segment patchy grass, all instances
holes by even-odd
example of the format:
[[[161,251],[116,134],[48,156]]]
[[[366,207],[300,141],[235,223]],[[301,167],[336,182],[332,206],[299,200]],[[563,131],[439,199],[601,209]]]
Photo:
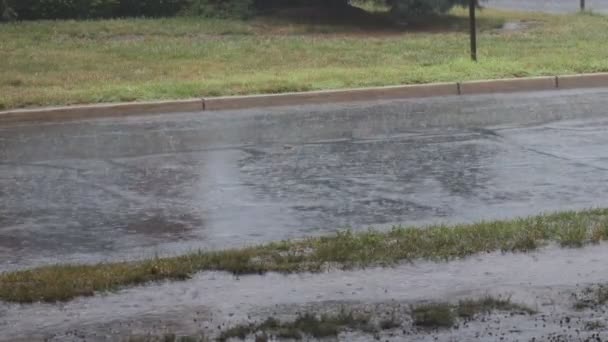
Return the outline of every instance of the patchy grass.
[[[319,20],[317,16],[267,16],[245,21],[192,18],[17,22],[0,24],[0,108],[104,102],[184,98],[206,96],[280,92],[415,83],[608,71],[608,48],[604,34],[608,29],[608,17],[595,15],[552,15],[507,12],[485,9],[480,12],[479,63],[469,62],[466,11],[459,9],[446,16],[409,20],[406,25],[394,25],[380,8],[373,7],[368,19]],[[497,30],[507,21],[523,21],[530,27],[510,32]]]
[[[204,337],[200,336],[178,336],[174,334],[166,334],[161,336],[148,336],[150,335],[142,336],[132,336],[127,339],[128,342],[209,342],[210,340]]]
[[[317,339],[337,336],[341,332],[345,330],[351,330],[367,332],[375,332],[377,328],[372,325],[368,316],[356,316],[352,312],[348,313],[343,311],[336,315],[323,315],[319,316],[309,313],[299,316],[292,322],[282,322],[274,318],[269,318],[265,321],[259,324],[251,324],[239,325],[231,328],[220,333],[217,341],[226,341],[232,338],[235,338],[243,340],[252,335],[262,339],[268,336],[275,336],[281,339],[291,339],[300,340],[307,337],[312,337]]]
[[[401,323],[395,314],[396,313],[393,313],[390,318],[388,318],[380,320],[378,325],[381,331],[382,330],[390,330],[394,329],[399,328],[402,326],[402,321]]]
[[[444,261],[492,251],[521,252],[533,250],[548,243],[558,243],[565,247],[578,246],[608,240],[608,209],[596,209],[580,212],[567,212],[505,221],[483,222],[468,225],[446,226],[441,225],[421,228],[409,227],[396,227],[387,232],[370,230],[358,233],[347,231],[329,236],[271,243],[265,245],[219,251],[206,252],[202,251],[177,257],[157,258],[150,260],[89,265],[56,265],[0,274],[0,300],[24,303],[41,301],[46,302],[67,301],[79,296],[92,296],[97,292],[110,291],[158,280],[184,280],[201,271],[224,271],[239,275],[272,272],[286,273],[305,272],[319,272],[332,268],[352,269],[374,266],[391,266],[403,261],[421,259]]]
[[[526,306],[512,302],[510,298],[498,298],[490,296],[487,296],[480,299],[472,300],[464,300],[459,302],[456,308],[456,313],[458,317],[465,319],[472,319],[479,314],[486,314],[495,311],[503,311],[526,314],[535,314],[536,311]]]
[[[585,323],[585,329],[588,330],[600,330],[606,328],[606,326],[604,322],[600,321],[590,321]]]
[[[604,305],[608,302],[608,286],[599,284],[586,288],[578,294],[575,295],[575,301],[574,308],[578,310],[583,310],[589,308],[593,308]]]
[[[239,324],[219,332],[215,340],[222,342],[232,340],[254,340],[258,342],[265,342],[271,340],[324,340],[328,338],[335,338],[340,334],[347,331],[354,331],[372,335],[377,339],[381,331],[392,330],[403,327],[411,322],[415,326],[426,328],[450,328],[460,319],[473,319],[480,314],[488,314],[495,311],[511,312],[534,315],[535,311],[525,306],[513,303],[508,299],[487,296],[480,299],[473,299],[461,301],[456,304],[442,303],[425,304],[412,307],[410,314],[411,320],[405,315],[394,312],[389,318],[379,319],[374,319],[375,312],[357,313],[343,308],[338,313],[328,314],[303,313],[298,315],[293,321],[282,321],[272,317],[258,323],[249,323]],[[163,337],[144,337],[143,339],[129,340],[134,342],[179,341],[208,341],[200,337],[178,337],[170,334]]]
[[[435,303],[431,304],[426,304],[420,305],[412,309],[412,317],[414,325],[429,328],[448,328],[453,326],[456,320],[456,316],[453,311],[453,307],[447,303]]]
[[[456,322],[458,318],[469,320],[480,314],[488,314],[495,311],[502,311],[526,314],[535,314],[536,311],[526,306],[511,302],[510,298],[499,298],[487,296],[480,299],[470,299],[461,301],[455,305],[447,303],[433,303],[420,305],[412,308],[412,317],[414,325],[428,328],[448,328],[453,326]]]

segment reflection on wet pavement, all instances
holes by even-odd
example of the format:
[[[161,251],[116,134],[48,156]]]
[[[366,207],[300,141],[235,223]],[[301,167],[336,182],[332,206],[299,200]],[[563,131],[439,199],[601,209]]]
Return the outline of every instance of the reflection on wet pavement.
[[[0,128],[2,139],[0,169],[0,270],[64,261],[91,262],[180,253],[189,250],[219,248],[333,232],[339,229],[385,228],[397,224],[426,224],[436,222],[464,222],[535,214],[545,211],[607,206],[608,178],[608,119],[597,118],[518,125],[467,124],[457,120],[413,125],[408,113],[380,109],[372,114],[349,109],[333,118],[323,114],[293,114],[293,121],[281,113],[236,113],[231,117],[182,115],[82,121],[59,124],[32,124]],[[292,135],[283,131],[296,127],[300,128]],[[535,109],[536,121],[542,115]],[[486,115],[481,106],[478,116]]]

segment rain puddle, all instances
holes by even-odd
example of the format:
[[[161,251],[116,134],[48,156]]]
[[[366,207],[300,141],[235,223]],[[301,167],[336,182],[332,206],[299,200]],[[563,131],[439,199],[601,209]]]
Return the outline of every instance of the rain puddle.
[[[445,263],[424,262],[420,261],[391,268],[376,268],[353,271],[339,271],[317,274],[246,276],[238,278],[224,273],[210,272],[202,273],[187,281],[158,283],[89,298],[83,298],[61,305],[40,304],[32,305],[1,304],[0,309],[0,327],[6,339],[59,336],[58,341],[65,337],[66,331],[89,340],[109,338],[137,333],[160,333],[170,331],[180,334],[191,334],[203,332],[210,335],[217,333],[217,326],[222,328],[270,317],[293,317],[295,312],[321,312],[345,308],[383,314],[393,311],[406,310],[410,305],[428,301],[443,302],[489,295],[508,297],[514,302],[524,304],[538,311],[537,315],[530,317],[497,314],[485,320],[447,331],[434,331],[431,335],[445,340],[454,337],[468,338],[482,332],[490,340],[498,330],[508,340],[526,340],[530,337],[540,337],[569,331],[558,318],[568,315],[572,332],[585,330],[575,324],[583,325],[592,320],[604,318],[602,310],[573,311],[574,294],[588,284],[608,282],[608,245],[602,244],[580,249],[563,249],[553,246],[529,254],[491,253]],[[404,331],[422,341],[429,339],[429,332],[406,327]]]

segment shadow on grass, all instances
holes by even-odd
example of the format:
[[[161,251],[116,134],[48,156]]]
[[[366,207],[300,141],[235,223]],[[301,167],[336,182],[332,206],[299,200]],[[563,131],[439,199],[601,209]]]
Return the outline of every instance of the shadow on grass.
[[[387,34],[414,33],[426,33],[468,32],[469,28],[468,17],[455,14],[450,14],[419,16],[407,18],[398,18],[388,11],[378,11],[370,12],[354,6],[348,6],[340,9],[329,9],[314,7],[307,7],[283,9],[276,9],[261,13],[254,20],[269,33],[276,29],[290,25],[299,25],[307,27],[307,33],[366,33],[370,35],[375,35],[381,33]],[[478,18],[478,26],[480,30],[497,29],[502,27],[505,21],[500,18]]]

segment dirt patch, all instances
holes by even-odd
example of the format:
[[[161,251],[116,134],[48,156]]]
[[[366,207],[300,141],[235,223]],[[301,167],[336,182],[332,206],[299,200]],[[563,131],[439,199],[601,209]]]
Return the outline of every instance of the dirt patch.
[[[254,32],[259,35],[299,35],[324,38],[382,38],[419,33],[439,34],[453,32],[466,32],[468,28],[468,18],[451,15],[438,15],[404,19],[395,17],[388,12],[367,12],[357,7],[349,7],[338,13],[330,10],[321,10],[317,8],[305,8],[281,10],[270,13],[264,13],[251,22]],[[478,25],[481,30],[492,30],[501,29],[504,25],[504,21],[486,18],[478,18]]]

